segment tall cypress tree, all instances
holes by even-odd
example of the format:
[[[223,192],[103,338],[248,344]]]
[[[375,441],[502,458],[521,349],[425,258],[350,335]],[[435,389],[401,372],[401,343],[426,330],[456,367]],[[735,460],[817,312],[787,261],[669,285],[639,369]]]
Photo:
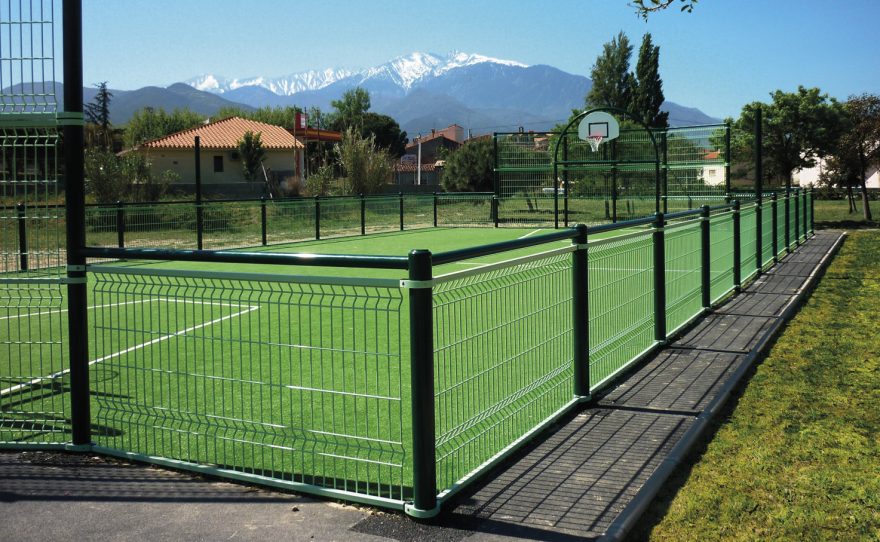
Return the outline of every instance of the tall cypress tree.
[[[668,128],[668,112],[660,111],[664,98],[662,87],[662,80],[659,74],[659,46],[653,46],[651,33],[646,33],[643,38],[636,67],[636,77],[637,81],[634,90],[630,110],[632,114],[650,127],[659,128]]]
[[[626,35],[621,31],[617,36],[603,46],[603,52],[597,59],[591,70],[592,87],[585,100],[587,108],[607,106],[629,110],[635,83],[634,77],[629,71],[629,64],[632,48]]]

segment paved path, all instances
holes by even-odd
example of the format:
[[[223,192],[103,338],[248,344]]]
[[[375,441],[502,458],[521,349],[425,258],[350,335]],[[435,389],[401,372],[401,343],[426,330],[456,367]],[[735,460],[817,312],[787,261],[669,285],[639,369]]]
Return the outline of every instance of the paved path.
[[[555,428],[459,499],[440,525],[422,525],[397,514],[196,477],[192,475],[85,455],[38,452],[0,454],[0,540],[346,540],[455,540],[482,541],[519,539],[561,541],[623,536],[729,394],[792,312],[841,238],[836,232],[821,232],[731,300],[695,325],[590,406],[561,420]]]

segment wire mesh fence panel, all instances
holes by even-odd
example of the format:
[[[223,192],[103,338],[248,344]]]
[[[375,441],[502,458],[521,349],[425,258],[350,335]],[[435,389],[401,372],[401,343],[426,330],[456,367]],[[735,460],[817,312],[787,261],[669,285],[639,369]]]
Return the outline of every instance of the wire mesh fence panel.
[[[262,235],[260,201],[243,201],[241,202],[229,202],[203,203],[202,207],[203,219],[203,248],[214,250],[259,246],[262,241]]]
[[[314,200],[300,200],[271,202],[267,203],[267,243],[272,244],[280,244],[306,240],[315,239],[315,211],[316,207]]]
[[[761,236],[762,262],[762,267],[771,264],[774,258],[772,242],[773,242],[773,219],[771,205],[765,202],[762,206],[762,232]]]
[[[492,205],[492,194],[437,194],[437,226],[487,226],[493,224]]]
[[[812,232],[813,224],[813,202],[815,194],[811,189],[806,195],[807,199],[805,222],[806,227],[804,228],[808,231]]]
[[[616,375],[629,363],[654,344],[654,307],[653,250],[651,232],[588,243],[589,292],[589,335],[590,385],[592,389]]]
[[[322,238],[355,235],[360,234],[360,197],[334,197],[320,200],[320,234]]]
[[[60,138],[55,115],[58,110],[55,79],[54,24],[60,7],[49,1],[0,2],[0,443],[17,445],[55,443],[68,443],[71,439],[69,398],[64,394],[69,383],[63,371],[67,364],[67,329],[64,275],[66,259],[66,229],[63,193],[59,185]]]
[[[555,222],[558,208],[561,223],[564,202],[561,194],[557,204],[554,200],[551,188],[550,194],[542,194],[531,197],[503,197],[498,199],[499,224],[504,225],[528,227],[528,226],[543,227],[553,226]]]
[[[710,298],[712,303],[716,302],[734,289],[733,256],[733,215],[729,210],[711,216],[710,229]]]
[[[702,311],[701,288],[701,235],[699,221],[690,219],[688,222],[667,226],[665,233],[666,321],[670,334],[685,324]]]
[[[552,175],[551,133],[495,133],[494,138],[496,153],[497,195],[502,198],[513,197],[531,197],[539,195],[545,187],[552,189],[555,185]]]
[[[379,232],[396,231],[400,229],[400,198],[397,196],[377,196],[366,198],[364,203],[365,207],[365,232]]]
[[[795,207],[798,203],[798,199],[793,191],[788,198],[789,212],[788,216],[789,246],[793,248],[796,244],[797,238],[795,235],[797,220]]]
[[[572,401],[572,295],[571,254],[562,253],[494,269],[438,284],[434,291],[435,386],[437,482],[439,492],[447,489]]]
[[[123,241],[126,248],[164,248],[193,249],[197,247],[197,213],[195,203],[144,203],[142,204],[125,204],[121,208],[114,206],[86,206],[86,243],[93,246],[117,246],[119,242],[119,225],[123,232]],[[121,225],[119,215],[121,211]]]
[[[249,278],[225,274],[94,267],[90,355],[95,443],[108,449],[213,466],[221,470],[260,475],[322,488],[401,501],[408,496],[411,474],[406,462],[409,444],[408,389],[408,363],[402,363],[402,297],[400,288],[333,284],[302,284],[266,275]]]
[[[757,229],[756,222],[757,216],[754,205],[742,208],[740,221],[741,263],[740,267],[741,279],[744,282],[757,272],[756,264],[757,260],[756,247],[757,237],[756,239]]]
[[[690,196],[697,199],[704,197],[712,199],[725,195],[726,189],[726,169],[727,161],[724,154],[728,128],[725,124],[701,126],[669,128],[661,137],[664,137],[666,170],[666,188],[665,192],[667,196]],[[680,206],[674,209],[671,204],[677,200],[669,200],[668,211],[681,210]],[[707,202],[694,202],[695,208]]]
[[[412,195],[404,199],[404,225],[406,229],[413,229],[433,227],[434,199],[433,195]]]

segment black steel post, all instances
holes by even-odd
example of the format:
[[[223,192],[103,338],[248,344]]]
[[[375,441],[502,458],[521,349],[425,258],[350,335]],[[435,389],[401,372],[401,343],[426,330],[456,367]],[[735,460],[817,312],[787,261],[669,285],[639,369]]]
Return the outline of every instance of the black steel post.
[[[85,226],[84,139],[83,100],[82,9],[81,0],[63,0],[62,9],[63,20],[64,110],[62,129],[64,155],[67,261],[67,290],[70,385],[70,405],[72,433],[73,445],[88,445],[91,440],[88,346],[88,321],[85,258],[81,252],[86,243]]]
[[[400,223],[399,225],[400,231],[404,231],[404,197],[402,191],[399,195],[399,219]]]
[[[204,216],[202,204],[202,188],[201,169],[200,146],[200,137],[196,135],[194,140],[195,150],[195,180],[196,202],[196,219],[197,241],[197,246],[198,250],[202,250],[203,246]]]
[[[740,214],[740,203],[737,199],[732,202],[733,208],[733,280],[736,291],[740,291],[742,282],[741,277],[741,237]]]
[[[588,271],[587,225],[579,224],[575,226],[578,234],[572,241],[576,248],[572,254],[573,262],[573,321],[574,325],[573,342],[574,353],[573,362],[573,383],[574,395],[578,397],[588,397],[590,393],[589,348],[589,317],[588,296],[589,292]]]
[[[815,235],[815,193],[811,192],[810,197],[810,230],[813,235]]]
[[[662,172],[662,195],[661,195],[659,186],[656,189],[658,201],[655,203],[656,208],[656,212],[660,212],[659,199],[662,197],[663,202],[662,211],[664,213],[668,213],[668,142],[666,132],[664,132],[661,138],[663,171]]]
[[[316,195],[314,198],[315,204],[314,210],[315,218],[315,239],[320,241],[320,219],[321,215],[320,206],[320,196]]]
[[[755,242],[756,254],[756,265],[757,275],[760,276],[762,272],[763,248],[763,213],[762,204],[760,201],[755,204],[755,216],[756,224],[755,231],[756,238]]]
[[[706,309],[711,308],[711,256],[710,252],[711,248],[710,227],[710,205],[703,205],[701,209],[701,222],[700,226],[701,232],[701,283],[702,305]]]
[[[771,206],[772,228],[772,238],[771,242],[773,259],[774,264],[779,262],[778,261],[778,197],[775,191],[771,195]]]
[[[497,196],[493,195],[491,203],[492,207],[492,214],[495,228],[499,228],[499,217],[498,219],[499,202]]]
[[[366,201],[365,196],[362,192],[360,195],[360,215],[361,235],[366,235]]]
[[[117,243],[119,248],[125,248],[125,216],[124,205],[122,201],[116,201],[116,219]]]
[[[433,192],[433,226],[436,228],[438,225],[438,196],[436,192]]]
[[[801,217],[802,215],[802,229],[803,233],[804,241],[806,241],[808,237],[809,228],[808,217],[808,197],[811,197],[813,195],[807,189],[803,189],[802,204],[803,207]]]
[[[665,266],[665,237],[664,233],[665,221],[663,213],[656,213],[653,228],[652,239],[653,243],[654,291],[654,335],[656,341],[665,342],[667,338],[666,333],[666,289]]]
[[[785,249],[787,253],[791,253],[790,243],[791,245],[790,236],[791,233],[790,228],[790,204],[791,194],[790,189],[787,185],[786,190],[784,213],[784,220],[785,230],[784,235]]]
[[[612,213],[611,215],[612,223],[616,223],[618,218],[617,207],[617,172],[616,165],[612,165],[611,189],[612,205]]]
[[[29,270],[28,259],[27,228],[26,225],[26,208],[24,203],[20,201],[17,205],[18,236],[19,238],[19,250],[20,262],[19,260],[20,271],[25,272]]]
[[[567,165],[566,167],[563,172],[564,200],[563,213],[563,221],[564,227],[568,228],[569,212],[569,178]],[[566,137],[563,141],[563,161],[567,164],[568,161],[568,140]]]
[[[799,211],[800,207],[800,190],[795,188],[794,197],[794,241],[796,246],[800,244],[800,215]]]
[[[729,122],[725,124],[725,202],[730,204],[731,182],[731,126]]]
[[[755,161],[754,165],[756,179],[755,183],[756,201],[759,205],[762,201],[763,191],[763,158],[762,153],[763,149],[762,140],[762,109],[759,104],[755,111],[754,131],[755,135],[754,151]]]
[[[436,473],[435,423],[433,344],[432,255],[429,250],[414,250],[409,253],[408,277],[411,282],[409,290],[410,318],[411,407],[412,415],[413,499],[412,508],[407,511],[413,516],[430,517],[438,513]]]
[[[267,202],[265,196],[261,196],[260,201],[261,223],[261,237],[262,245],[265,246],[267,245],[268,237],[268,231],[267,208]]]

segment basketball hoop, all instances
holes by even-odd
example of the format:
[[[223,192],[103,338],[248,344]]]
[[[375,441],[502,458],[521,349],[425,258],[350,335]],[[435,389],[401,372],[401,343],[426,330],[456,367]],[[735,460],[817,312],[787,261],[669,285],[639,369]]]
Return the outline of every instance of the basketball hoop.
[[[598,149],[604,138],[602,134],[591,134],[587,139],[587,141],[590,145],[592,152],[596,152]]]

